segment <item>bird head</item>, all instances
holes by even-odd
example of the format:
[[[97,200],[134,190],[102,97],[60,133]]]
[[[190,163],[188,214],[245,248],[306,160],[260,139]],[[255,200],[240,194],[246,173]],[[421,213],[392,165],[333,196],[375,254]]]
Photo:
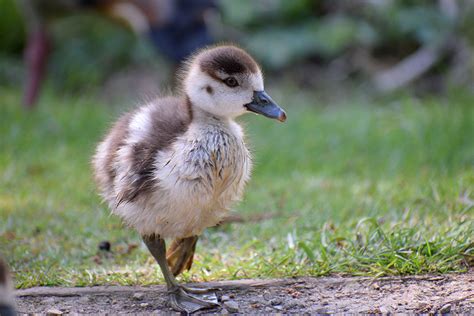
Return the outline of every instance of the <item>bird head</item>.
[[[229,118],[233,118],[249,112],[257,113],[282,122],[286,120],[286,115],[284,110],[278,106],[264,90],[264,83],[261,69],[251,56],[243,50],[234,46],[218,46],[200,51],[187,62],[187,66],[183,76],[183,85],[184,91],[193,105],[215,116]]]

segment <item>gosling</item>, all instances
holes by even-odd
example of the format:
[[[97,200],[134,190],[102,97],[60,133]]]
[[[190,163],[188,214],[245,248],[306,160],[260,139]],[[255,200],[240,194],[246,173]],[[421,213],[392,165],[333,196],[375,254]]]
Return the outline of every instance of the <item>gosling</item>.
[[[216,302],[199,296],[213,289],[193,288],[180,285],[174,277],[191,266],[198,237],[205,228],[214,226],[223,220],[232,204],[241,198],[245,184],[249,179],[252,165],[250,153],[245,144],[242,128],[234,120],[239,116],[251,111],[282,122],[286,120],[286,112],[276,104],[265,91],[261,69],[251,56],[243,50],[234,46],[227,45],[208,48],[196,53],[185,65],[180,77],[182,89],[181,95],[159,98],[122,116],[113,126],[98,147],[93,158],[94,174],[100,193],[114,214],[118,215],[127,225],[136,229],[160,267],[168,288],[170,306],[177,311],[189,313],[202,309],[216,307]],[[174,239],[172,244],[166,253],[165,237]]]
[[[14,296],[12,282],[7,264],[0,255],[0,316],[16,316]]]

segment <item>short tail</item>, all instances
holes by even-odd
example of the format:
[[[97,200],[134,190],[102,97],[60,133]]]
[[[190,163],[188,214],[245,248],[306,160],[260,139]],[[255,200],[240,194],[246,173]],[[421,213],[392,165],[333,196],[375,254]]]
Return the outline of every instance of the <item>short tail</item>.
[[[0,256],[0,316],[13,316],[17,315],[15,311],[15,307],[14,298],[13,294],[11,281],[8,268],[5,262],[4,262]]]
[[[198,236],[191,237],[180,239],[175,239],[172,243],[167,251],[167,261],[169,266],[172,273],[176,276],[183,272],[185,269],[188,270],[191,268],[198,238]]]

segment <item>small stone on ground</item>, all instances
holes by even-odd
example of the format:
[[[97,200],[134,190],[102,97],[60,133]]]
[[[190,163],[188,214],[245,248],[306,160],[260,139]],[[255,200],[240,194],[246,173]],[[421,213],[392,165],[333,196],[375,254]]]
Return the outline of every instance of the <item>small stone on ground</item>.
[[[239,311],[239,306],[237,302],[233,301],[225,301],[223,305],[224,308],[231,313],[235,313]]]
[[[57,309],[50,309],[46,311],[46,315],[49,316],[63,315],[63,312]]]
[[[145,295],[144,293],[140,292],[136,293],[133,294],[133,299],[138,300],[143,300],[143,299]]]

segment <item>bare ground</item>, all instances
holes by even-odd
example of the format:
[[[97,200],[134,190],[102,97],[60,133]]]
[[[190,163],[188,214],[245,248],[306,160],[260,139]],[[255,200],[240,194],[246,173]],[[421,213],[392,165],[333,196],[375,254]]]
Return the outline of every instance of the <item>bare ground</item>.
[[[455,274],[374,278],[364,277],[306,277],[290,279],[268,280],[246,280],[205,283],[201,285],[209,285],[221,288],[216,294],[222,307],[198,313],[307,313],[315,314],[328,313],[367,313],[371,314],[402,313],[451,313],[474,314],[474,269],[467,273]],[[82,288],[66,288],[40,287],[16,291],[18,309],[20,313],[43,313],[54,310],[65,313],[96,314],[102,313],[119,314],[154,314],[173,311],[167,307],[165,287],[160,285],[151,287],[128,286],[102,286]]]

